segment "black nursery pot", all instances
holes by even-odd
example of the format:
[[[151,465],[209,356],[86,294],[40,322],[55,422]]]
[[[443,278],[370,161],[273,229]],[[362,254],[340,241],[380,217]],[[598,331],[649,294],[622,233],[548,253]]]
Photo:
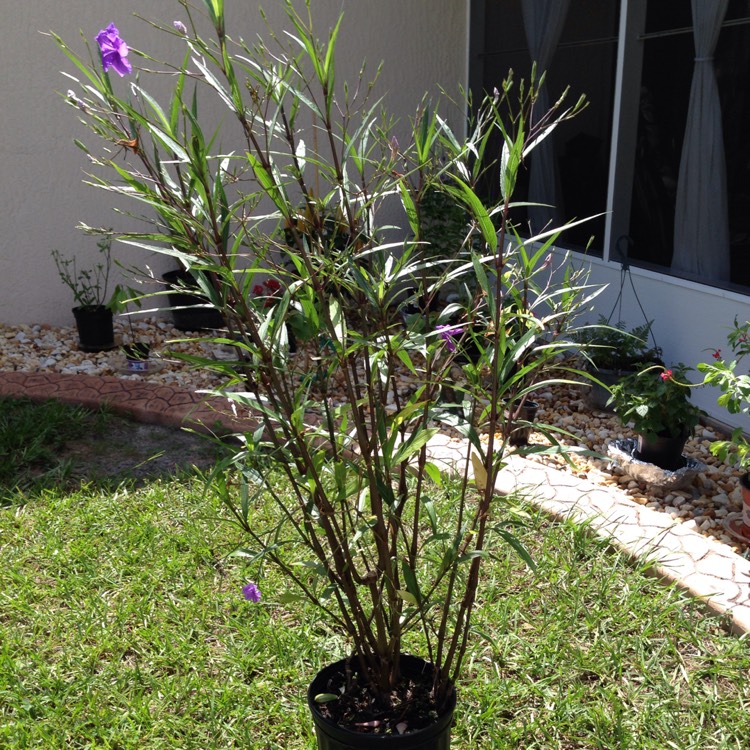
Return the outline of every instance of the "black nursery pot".
[[[113,349],[115,345],[114,339],[113,316],[112,311],[104,305],[97,306],[80,306],[72,309],[75,319],[79,337],[79,348],[86,352],[97,352]]]
[[[683,450],[689,435],[687,431],[677,437],[665,436],[648,437],[639,433],[635,458],[646,463],[650,463],[669,471],[679,470],[685,463],[683,456]]]
[[[221,328],[225,325],[220,311],[206,306],[206,299],[188,291],[181,291],[179,287],[199,290],[196,281],[189,272],[182,270],[176,270],[165,273],[162,278],[169,288],[168,297],[172,315],[174,327],[182,331],[191,331]]]
[[[533,427],[530,425],[516,425],[513,430],[508,439],[510,445],[518,447],[528,445],[528,441]],[[535,421],[538,408],[538,402],[527,400],[521,408],[517,418],[530,423]]]
[[[383,748],[389,750],[450,750],[450,733],[457,694],[453,692],[445,712],[437,718],[434,724],[410,733],[390,735],[364,733],[340,726],[321,714],[315,699],[316,695],[330,691],[329,682],[335,675],[344,671],[346,660],[342,659],[322,669],[309,686],[307,695],[308,705],[315,723],[318,750],[366,750],[374,748]],[[407,675],[417,675],[426,670],[432,673],[432,666],[421,658],[408,655],[401,655],[401,671]]]

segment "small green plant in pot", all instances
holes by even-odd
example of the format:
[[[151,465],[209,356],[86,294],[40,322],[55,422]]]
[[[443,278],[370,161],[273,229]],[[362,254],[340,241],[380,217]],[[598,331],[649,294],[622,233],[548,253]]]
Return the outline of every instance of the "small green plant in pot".
[[[562,230],[522,239],[509,217],[513,189],[524,158],[549,129],[577,113],[582,103],[555,109],[526,131],[538,95],[534,81],[518,87],[510,78],[497,95],[519,112],[507,125],[493,96],[482,102],[466,136],[455,133],[443,118],[432,121],[447,158],[435,174],[424,166],[422,110],[413,120],[414,132],[398,146],[381,102],[370,102],[371,81],[344,86],[333,70],[340,20],[322,43],[291,2],[285,3],[293,38],[275,32],[270,48],[257,39],[252,48],[230,36],[221,0],[203,2],[210,29],[198,28],[189,5],[176,2],[190,63],[159,63],[175,71],[171,102],[157,106],[146,89],[153,60],[121,92],[105,71],[110,57],[125,48],[114,25],[100,32],[103,67],[86,63],[57,38],[62,49],[84,77],[80,99],[70,102],[101,141],[91,153],[105,189],[140,204],[150,232],[138,227],[121,239],[151,251],[178,257],[189,269],[217,281],[202,288],[207,301],[221,313],[233,335],[209,340],[236,348],[236,358],[190,360],[225,376],[227,387],[216,391],[260,424],[257,430],[239,436],[236,452],[210,483],[244,541],[239,552],[253,572],[244,597],[261,606],[276,595],[263,589],[263,569],[271,563],[284,573],[290,589],[279,604],[301,599],[318,607],[322,626],[340,635],[341,651],[309,684],[308,700],[321,750],[387,746],[447,750],[461,672],[469,657],[472,615],[479,604],[482,563],[509,543],[532,568],[533,563],[510,530],[518,518],[511,501],[494,493],[519,408],[534,390],[567,379],[559,357],[573,348],[578,316],[591,297],[585,274],[564,255],[553,261],[552,246]],[[470,218],[461,263],[445,261],[433,273],[433,292],[458,285],[473,290],[459,308],[442,310],[442,326],[457,312],[461,325],[432,330],[401,315],[405,288],[422,270],[417,233],[413,176],[422,170]],[[454,477],[431,460],[429,448],[438,420],[448,421],[467,438]],[[503,199],[488,206],[479,195],[490,131],[500,133],[504,144]],[[445,408],[439,388],[462,346],[461,335],[477,337],[477,360],[463,364],[462,404]],[[205,138],[189,82],[228,110],[221,133]],[[327,191],[319,205],[336,205],[336,231],[310,231],[300,223],[299,205],[317,205],[318,183]],[[299,373],[284,330],[296,324],[315,349],[308,372]],[[127,165],[113,161],[111,142],[123,138],[123,122],[140,147],[126,154]],[[231,157],[209,146],[237,141]],[[261,522],[258,506],[273,506],[275,515]],[[260,281],[270,276],[280,283],[272,291]],[[313,122],[313,137],[300,129]]]
[[[750,376],[743,364],[744,359],[750,352],[750,322],[740,323],[736,318],[733,327],[727,338],[727,342],[732,354],[731,358],[723,357],[720,349],[713,350],[711,362],[698,364],[697,369],[704,374],[703,384],[719,388],[720,394],[717,399],[718,405],[725,408],[730,415],[747,415],[750,411]],[[728,520],[727,527],[731,533],[746,541],[750,541],[750,452],[750,443],[742,427],[736,427],[727,439],[713,442],[710,449],[712,454],[727,462],[735,464],[742,473],[740,480],[743,496],[743,504],[742,517],[738,519],[732,518]]]
[[[76,305],[72,310],[75,318],[79,337],[79,346],[83,351],[92,352],[109,350],[115,347],[112,301],[107,298],[108,287],[111,268],[111,236],[106,235],[96,244],[103,259],[91,268],[79,268],[75,258],[66,258],[57,250],[52,250],[52,256],[61,279],[73,294]]]
[[[131,305],[141,310],[142,304],[142,295],[134,288],[117,284],[108,305],[114,314],[124,316],[127,320],[129,334],[125,334],[121,349],[126,361],[127,371],[143,373],[148,371],[150,367],[149,359],[151,352],[151,343],[139,337],[133,324],[132,313],[127,309]]]
[[[699,420],[700,412],[690,399],[692,385],[687,381],[688,368],[680,364],[670,369],[659,366],[653,366],[628,376],[613,386],[610,402],[621,421],[632,426],[639,438],[637,458],[669,470],[678,469],[682,464],[682,451],[686,442]]]

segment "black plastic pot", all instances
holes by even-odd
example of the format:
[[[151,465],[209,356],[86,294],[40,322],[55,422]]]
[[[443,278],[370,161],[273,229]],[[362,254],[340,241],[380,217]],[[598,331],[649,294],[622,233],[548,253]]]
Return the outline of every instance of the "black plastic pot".
[[[530,424],[516,424],[508,439],[510,446],[523,446],[527,445],[532,429],[532,424],[535,420],[538,409],[538,402],[527,400],[514,418]],[[506,412],[506,419],[509,417]]]
[[[328,685],[332,676],[343,671],[346,660],[340,660],[322,669],[309,686],[307,697],[315,726],[318,750],[366,750],[376,748],[391,750],[450,750],[450,733],[457,694],[453,691],[447,710],[431,725],[416,731],[399,735],[384,735],[363,733],[337,725],[321,714],[315,701],[315,695],[329,691]],[[407,655],[401,655],[401,669],[406,674],[418,674],[425,670],[432,672],[432,665],[420,658]]]
[[[683,450],[689,435],[687,431],[676,437],[668,436],[648,436],[639,434],[635,458],[646,463],[650,463],[670,471],[674,471],[684,466]]]
[[[190,290],[200,290],[193,276],[185,270],[176,270],[165,273],[162,278],[169,288],[168,297],[173,319],[174,327],[182,331],[192,331],[221,328],[225,325],[221,312],[211,307],[206,307],[207,301],[204,297],[191,293]]]
[[[607,403],[611,395],[609,388],[618,383],[625,377],[633,373],[635,371],[630,371],[600,369],[590,371],[603,385],[591,381],[587,381],[590,387],[587,397],[588,405],[593,409],[609,412],[613,412],[613,408]]]
[[[86,352],[94,352],[110,350],[115,347],[112,310],[103,305],[97,306],[81,306],[71,309],[75,318],[79,339],[79,348]]]

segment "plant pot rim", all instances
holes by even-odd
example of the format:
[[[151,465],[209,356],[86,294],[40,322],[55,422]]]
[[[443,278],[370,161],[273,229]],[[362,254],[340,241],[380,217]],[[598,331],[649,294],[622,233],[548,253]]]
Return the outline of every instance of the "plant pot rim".
[[[321,713],[314,698],[321,692],[320,688],[331,675],[342,671],[348,659],[344,658],[327,665],[318,671],[307,690],[307,703],[317,730],[322,729],[328,736],[340,742],[355,742],[354,747],[366,749],[373,747],[422,747],[422,743],[428,741],[432,737],[436,737],[446,730],[450,731],[457,698],[455,687],[450,691],[443,711],[433,723],[425,727],[403,734],[376,734],[361,732],[341,726]],[[433,668],[431,663],[420,657],[408,654],[400,654],[402,668],[410,664],[418,669]],[[348,657],[355,662],[356,657]]]
[[[98,305],[82,305],[73,307],[72,310],[73,314],[86,314],[99,313],[105,311],[111,313],[111,309],[105,304],[100,304]]]

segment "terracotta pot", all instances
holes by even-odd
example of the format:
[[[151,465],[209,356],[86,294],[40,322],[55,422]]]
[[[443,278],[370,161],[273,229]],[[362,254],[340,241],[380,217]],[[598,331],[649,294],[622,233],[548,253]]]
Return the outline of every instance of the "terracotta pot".
[[[366,750],[376,748],[387,750],[450,750],[450,733],[457,693],[453,692],[446,710],[430,725],[421,729],[403,734],[374,734],[361,732],[340,726],[321,714],[314,696],[331,691],[329,684],[333,677],[344,672],[346,660],[344,659],[327,666],[318,673],[310,685],[307,694],[308,705],[315,725],[318,750]],[[404,674],[419,674],[426,670],[432,671],[432,665],[420,658],[407,655],[401,655],[401,669]]]

